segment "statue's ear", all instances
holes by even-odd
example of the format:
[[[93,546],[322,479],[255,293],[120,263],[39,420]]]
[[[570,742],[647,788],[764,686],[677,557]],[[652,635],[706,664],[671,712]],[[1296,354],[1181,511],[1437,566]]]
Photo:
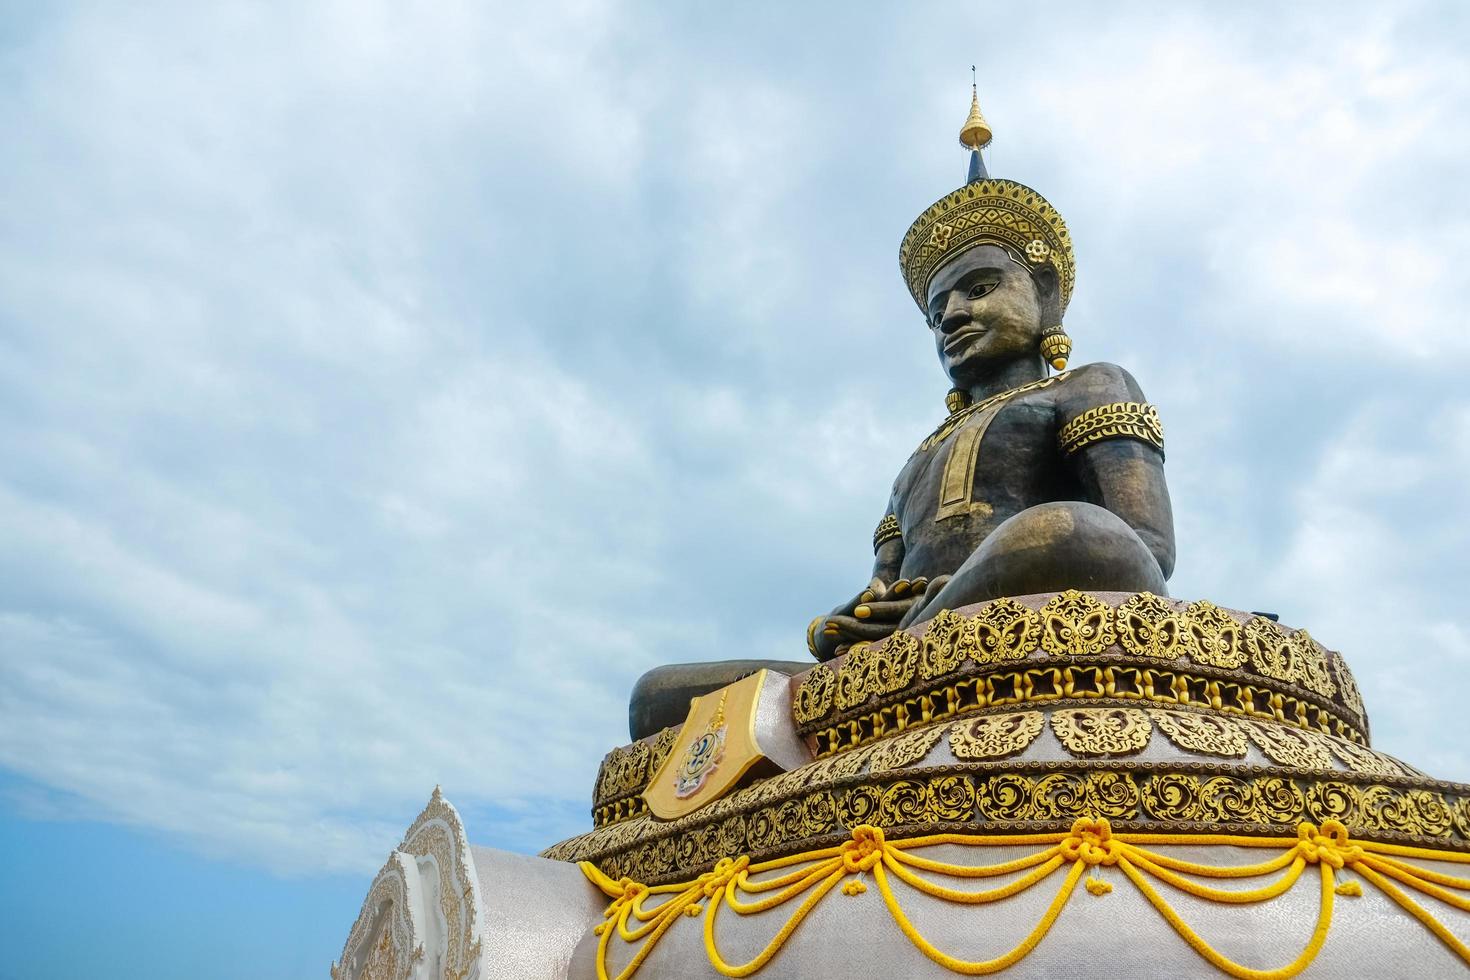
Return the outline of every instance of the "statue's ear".
[[[1061,324],[1061,301],[1060,282],[1055,267],[1048,262],[1039,266],[1033,266],[1032,274],[1041,310],[1043,328]]]

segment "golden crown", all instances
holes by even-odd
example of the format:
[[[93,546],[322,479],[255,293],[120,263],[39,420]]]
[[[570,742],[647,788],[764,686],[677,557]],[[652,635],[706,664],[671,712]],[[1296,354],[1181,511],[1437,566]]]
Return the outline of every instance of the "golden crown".
[[[932,204],[911,224],[900,245],[899,262],[909,290],[921,310],[925,310],[929,280],[945,262],[971,247],[989,243],[1005,248],[1023,262],[1035,266],[1051,263],[1059,279],[1062,310],[1069,302],[1075,281],[1075,256],[1065,222],[1055,208],[1035,190],[1011,180],[988,177],[979,151],[990,141],[991,131],[980,113],[977,96],[972,94],[972,108],[960,135],[961,143],[971,149],[970,182]]]

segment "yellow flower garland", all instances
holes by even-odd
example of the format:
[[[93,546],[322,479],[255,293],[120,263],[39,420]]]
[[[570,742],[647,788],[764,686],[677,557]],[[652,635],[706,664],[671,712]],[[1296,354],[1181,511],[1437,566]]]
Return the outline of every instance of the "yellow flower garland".
[[[1069,834],[991,835],[938,834],[889,842],[880,828],[864,825],[853,828],[851,839],[840,845],[752,865],[748,857],[726,858],[693,882],[648,887],[625,877],[615,882],[587,861],[579,867],[612,901],[594,932],[599,938],[597,961],[599,980],[608,980],[607,952],[614,933],[626,944],[642,943],[616,980],[632,978],[663,934],[682,917],[703,915],[704,946],[711,965],[725,977],[747,977],[764,967],[826,894],[846,878],[843,893],[853,897],[866,891],[860,876],[870,873],[892,918],[907,938],[930,959],[961,975],[997,973],[1021,960],[1043,940],[1085,873],[1099,866],[1117,866],[1182,938],[1204,959],[1234,977],[1267,980],[1296,976],[1312,962],[1328,937],[1336,895],[1361,895],[1357,881],[1336,884],[1335,872],[1348,867],[1386,894],[1470,965],[1470,949],[1393,881],[1470,912],[1470,880],[1406,863],[1403,857],[1470,864],[1469,854],[1351,840],[1345,826],[1334,820],[1300,824],[1297,838],[1180,834],[1113,834],[1106,819],[1077,819]],[[1148,875],[1207,901],[1244,905],[1266,901],[1288,892],[1310,863],[1319,867],[1321,882],[1318,922],[1304,950],[1290,964],[1267,970],[1250,968],[1221,955],[1188,925],[1148,881]],[[979,961],[962,960],[938,950],[912,925],[890,887],[889,874],[930,896],[962,904],[986,904],[1023,892],[1067,866],[1065,878],[1041,920],[1017,946],[1000,957]],[[728,964],[718,950],[714,926],[722,904],[741,916],[771,910],[809,892],[765,948],[745,964]],[[1178,859],[1143,846],[1160,844],[1287,848],[1273,859],[1251,865],[1216,867]],[[1036,854],[997,864],[977,866],[955,865],[908,853],[911,849],[942,844],[975,846],[1048,845]],[[988,878],[1023,871],[1027,873],[1002,886],[976,892],[949,888],[923,879],[917,871],[959,878]],[[1282,872],[1274,881],[1250,890],[1219,889],[1186,877],[1250,878]],[[772,878],[752,882],[750,875],[815,862]],[[1091,895],[1106,895],[1112,886],[1094,877],[1086,883]],[[647,897],[671,896],[652,909],[643,907]]]

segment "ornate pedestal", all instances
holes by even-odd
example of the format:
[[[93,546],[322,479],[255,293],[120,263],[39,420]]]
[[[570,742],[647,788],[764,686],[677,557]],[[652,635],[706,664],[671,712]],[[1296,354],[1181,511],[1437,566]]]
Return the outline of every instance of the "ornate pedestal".
[[[739,787],[675,821],[657,820],[640,802],[678,740],[675,729],[608,754],[597,780],[593,831],[544,851],[544,880],[518,904],[525,916],[541,901],[581,931],[568,965],[563,944],[543,972],[509,972],[483,955],[491,928],[479,931],[481,976],[690,977],[946,976],[997,972],[1036,977],[1096,976],[1441,976],[1470,970],[1470,787],[1437,781],[1369,747],[1367,719],[1348,666],[1306,634],[1248,614],[1148,595],[1063,593],[1000,600],[959,610],[789,680],[792,725],[811,753],[810,763]],[[440,976],[413,958],[415,920],[380,911],[414,903],[414,887],[397,854],[379,879],[343,959],[358,964],[386,943],[387,976]],[[400,851],[423,855],[421,819]],[[479,868],[480,891],[504,887]]]

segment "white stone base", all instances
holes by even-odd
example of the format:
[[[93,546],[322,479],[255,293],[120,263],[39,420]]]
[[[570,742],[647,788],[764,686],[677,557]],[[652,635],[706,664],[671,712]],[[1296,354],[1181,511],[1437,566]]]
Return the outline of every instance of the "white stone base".
[[[601,919],[605,899],[575,865],[469,845],[460,816],[436,788],[430,800],[374,880],[338,962],[331,966],[332,980],[563,980],[577,942]]]

